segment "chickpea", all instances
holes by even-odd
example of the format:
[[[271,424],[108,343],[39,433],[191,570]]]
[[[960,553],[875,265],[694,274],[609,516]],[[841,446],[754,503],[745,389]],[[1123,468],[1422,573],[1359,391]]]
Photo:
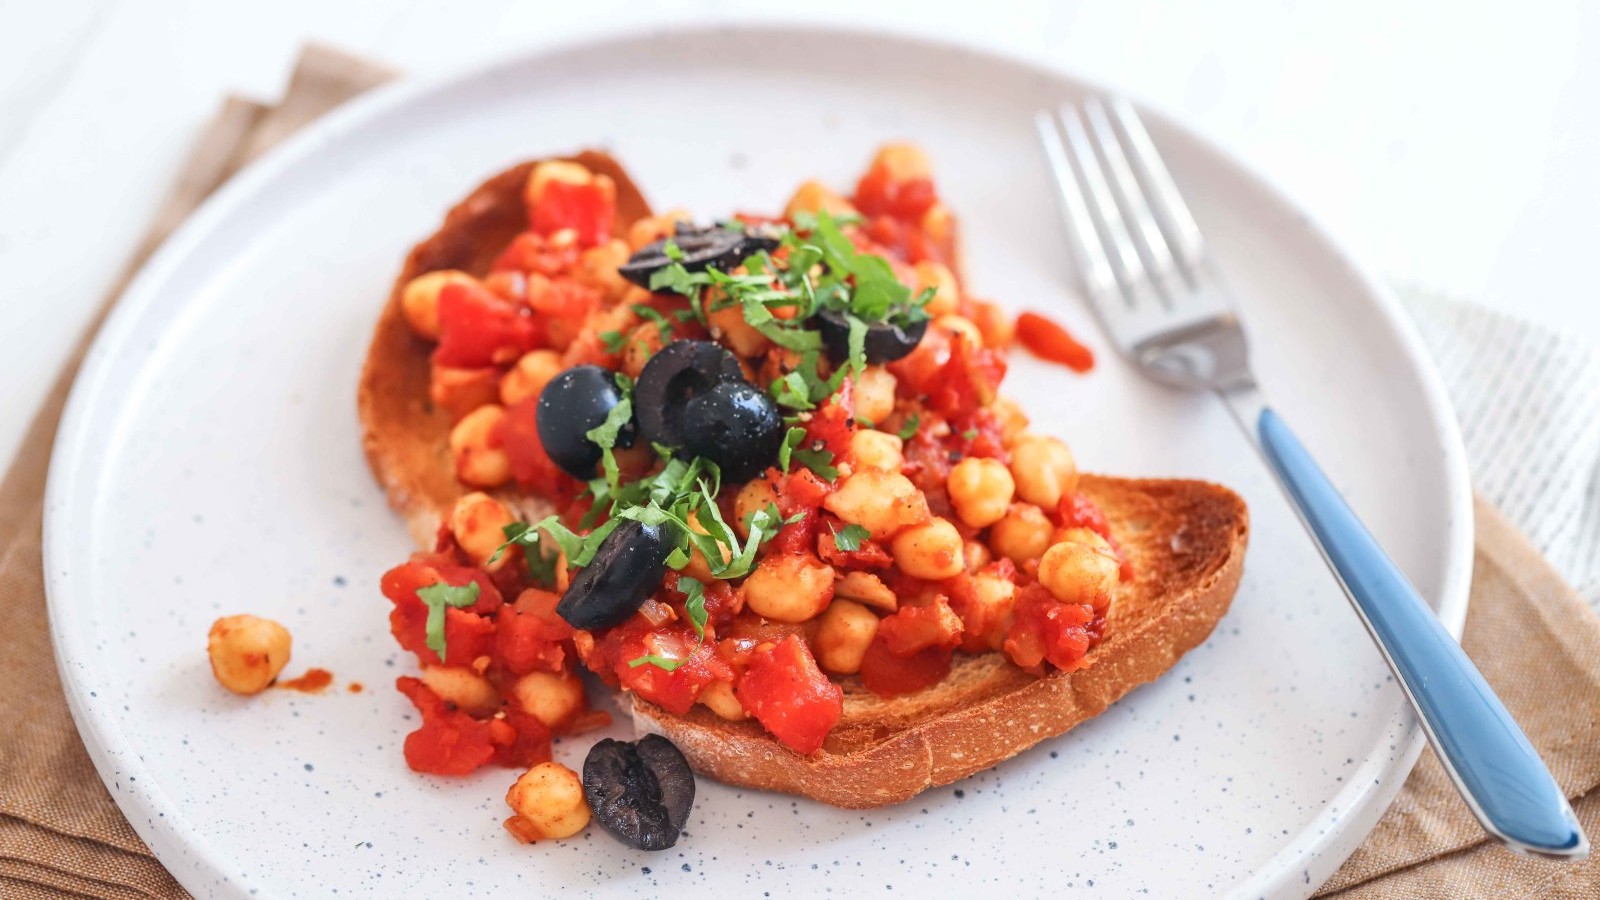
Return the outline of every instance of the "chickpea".
[[[213,675],[222,686],[238,694],[253,695],[265,690],[281,672],[290,657],[291,637],[287,629],[275,621],[246,614],[218,618],[209,629],[207,649]]]
[[[727,302],[708,296],[706,303],[706,319],[711,335],[726,345],[737,354],[746,357],[757,357],[766,352],[771,346],[770,340],[746,321],[742,308],[736,304],[717,308],[719,302]]]
[[[960,292],[958,284],[953,272],[943,264],[928,259],[915,264],[916,283],[915,290],[919,293],[929,288],[933,288],[935,293],[925,308],[927,313],[934,318],[956,312],[959,308]]]
[[[839,674],[854,674],[859,671],[862,660],[878,629],[878,616],[860,604],[847,600],[836,600],[822,616],[815,643],[817,661],[823,669]]]
[[[622,296],[631,284],[619,274],[618,268],[628,261],[632,251],[627,242],[619,239],[613,239],[605,243],[585,250],[580,256],[576,275],[578,280],[601,291],[608,298],[614,299]]]
[[[965,341],[968,347],[977,348],[984,346],[983,336],[977,325],[963,316],[952,313],[938,316],[931,322],[933,326],[944,330],[961,340]]]
[[[823,506],[847,523],[862,525],[877,540],[889,538],[902,528],[928,521],[929,513],[926,498],[904,474],[866,470],[853,473],[842,480],[838,488],[823,501]]]
[[[499,709],[501,701],[497,691],[484,676],[470,668],[435,665],[423,667],[420,681],[442,700],[453,704],[470,715],[481,718],[491,716]]]
[[[534,766],[516,780],[506,795],[506,801],[515,814],[529,825],[533,836],[539,839],[560,839],[575,835],[588,825],[591,813],[578,774],[557,762],[544,762]]]
[[[735,522],[730,523],[741,538],[748,538],[751,518],[758,512],[776,504],[777,500],[776,492],[765,478],[757,478],[745,484],[735,496],[734,505]]]
[[[898,599],[894,592],[877,575],[863,571],[849,571],[842,574],[835,583],[835,598],[845,598],[882,611],[893,613],[898,607]]]
[[[510,695],[521,709],[537,718],[546,725],[553,727],[571,720],[582,708],[584,701],[584,690],[581,680],[569,672],[558,674],[540,671],[535,671],[519,677],[510,688]]]
[[[989,347],[1006,347],[1012,344],[1015,334],[1015,323],[1011,316],[994,302],[969,300],[969,317],[981,333],[985,345]]]
[[[1118,583],[1120,562],[1109,547],[1102,547],[1086,542],[1068,541],[1053,545],[1041,557],[1038,569],[1038,580],[1059,600],[1066,603],[1078,603],[1102,606]]]
[[[1052,437],[1042,436],[1023,436],[1012,445],[1010,469],[1016,484],[1016,492],[1021,499],[1045,508],[1055,508],[1059,503],[1063,495],[1077,489],[1078,473],[1074,458],[1065,443]]]
[[[541,349],[525,353],[502,378],[499,387],[499,399],[503,406],[510,407],[530,397],[537,397],[548,383],[564,369],[560,355],[553,350]]]
[[[946,488],[958,517],[966,524],[974,528],[982,528],[993,524],[1004,517],[1012,502],[1015,491],[1013,476],[1005,465],[994,459],[967,456],[951,469],[947,478]]]
[[[914,144],[903,142],[885,143],[876,153],[869,167],[870,170],[880,170],[886,173],[889,179],[894,182],[902,182],[933,177],[931,164],[921,149]]]
[[[881,424],[894,412],[897,378],[882,366],[868,366],[854,379],[853,392],[855,416],[874,424]]]
[[[995,554],[1010,559],[1019,565],[1027,560],[1039,558],[1048,549],[1053,525],[1039,507],[1025,503],[1016,503],[990,529],[989,544]]]
[[[411,279],[402,290],[401,298],[402,310],[409,325],[417,335],[430,340],[437,340],[440,335],[439,308],[439,294],[447,284],[456,282],[472,284],[477,282],[472,276],[459,270],[448,269],[428,272]]]
[[[899,472],[903,465],[903,442],[898,436],[884,432],[866,429],[855,432],[851,437],[848,457],[856,469],[874,469],[887,472]]]
[[[493,403],[498,399],[500,375],[496,367],[474,368],[447,367],[435,364],[430,369],[429,398],[435,405],[446,410],[453,420],[458,420],[479,407]]]
[[[704,583],[710,582],[714,580],[708,561],[700,549],[691,544],[689,561],[682,571],[686,575]],[[692,531],[702,535],[709,534],[701,524],[698,518],[698,513],[691,513],[687,521]],[[719,542],[717,546],[724,565],[732,559],[732,549]]]
[[[1089,528],[1078,526],[1063,526],[1052,532],[1051,545],[1070,541],[1089,544],[1096,547],[1102,548],[1110,552],[1115,553],[1108,541],[1098,533]]]
[[[970,540],[965,542],[963,549],[966,570],[971,571],[977,571],[990,563],[993,558],[990,548],[978,540]]]
[[[476,566],[497,570],[505,563],[507,556],[503,554],[492,568],[486,563],[505,542],[503,527],[516,521],[509,510],[500,502],[481,492],[471,492],[458,498],[452,508],[449,521],[451,530],[458,544]]]
[[[621,367],[623,372],[635,380],[651,357],[665,345],[659,326],[647,321],[635,327],[627,334],[622,350]]]
[[[628,244],[631,251],[636,251],[648,244],[673,234],[678,222],[692,222],[692,217],[685,209],[677,208],[656,216],[646,217],[635,222],[629,229]]]
[[[732,684],[726,681],[713,681],[703,687],[696,699],[721,718],[731,721],[738,721],[750,717],[736,697]]]
[[[468,485],[487,488],[499,486],[511,478],[510,460],[502,447],[499,431],[505,416],[505,409],[499,405],[489,404],[478,408],[461,419],[452,429],[449,436],[449,444],[454,460],[458,479]]]
[[[1008,398],[998,397],[989,407],[996,415],[1000,423],[1002,442],[1009,449],[1024,433],[1030,421],[1018,404]]]
[[[832,215],[852,214],[856,211],[850,202],[817,180],[808,180],[801,184],[786,204],[784,212],[785,217],[793,220],[798,213],[815,213],[824,209]]]
[[[800,623],[815,617],[827,609],[833,597],[834,585],[833,569],[811,553],[770,556],[762,561],[748,577],[741,588],[746,605],[760,616],[779,622]]]
[[[1014,606],[1016,586],[1012,581],[991,572],[980,572],[973,575],[970,590],[963,611],[963,620],[968,639],[962,645],[971,651],[986,649],[999,650],[1004,642],[1006,628]]]
[[[946,519],[935,517],[925,523],[908,527],[896,534],[891,543],[891,552],[897,566],[909,576],[930,580],[938,580],[953,577],[964,570],[963,539],[953,524]]]

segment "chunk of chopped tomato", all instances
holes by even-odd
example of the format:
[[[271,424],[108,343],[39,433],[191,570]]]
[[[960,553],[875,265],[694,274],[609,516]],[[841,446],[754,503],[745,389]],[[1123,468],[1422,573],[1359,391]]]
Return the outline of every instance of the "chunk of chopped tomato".
[[[552,179],[544,184],[541,196],[532,203],[530,211],[530,226],[535,233],[547,235],[569,228],[576,230],[579,245],[592,247],[610,240],[615,213],[615,185],[609,178],[596,177],[585,183],[574,183]]]
[[[837,545],[836,534],[843,528],[837,520],[829,520],[827,528],[820,529],[817,541],[817,553],[822,560],[840,570],[883,569],[889,567],[893,561],[889,553],[876,540],[862,539],[855,550],[841,550]]]
[[[821,672],[803,640],[792,635],[772,644],[759,646],[751,653],[747,668],[734,693],[742,706],[782,743],[799,753],[810,754],[820,749],[826,737],[842,715],[842,690]]]
[[[453,281],[441,289],[439,299],[440,340],[432,358],[437,365],[461,368],[469,368],[511,364],[523,354],[538,347],[540,329],[530,311],[500,297],[479,284]]]
[[[582,490],[583,485],[559,468],[544,449],[536,427],[538,396],[528,397],[508,408],[502,421],[500,435],[503,449],[508,457],[513,477],[522,488],[550,499],[559,506],[568,502]]]
[[[1061,603],[1039,584],[1032,584],[1022,589],[1016,603],[1013,621],[1007,632],[1004,651],[1020,667],[1038,673],[1044,661],[1064,671],[1072,671],[1087,666],[1087,652],[1098,642],[1104,622],[1089,605]]]
[[[560,596],[552,592],[531,588],[523,591],[512,606],[503,608],[497,619],[498,628],[495,644],[495,657],[511,675],[522,675],[536,670],[560,674],[565,669],[566,643],[574,633],[572,627],[554,611]]]
[[[468,608],[448,607],[445,611],[446,654],[442,662],[448,665],[464,666],[488,653],[494,639],[495,624],[488,616],[500,608],[502,601],[500,593],[488,576],[479,570],[447,563],[439,555],[420,555],[423,561],[410,561],[385,573],[380,582],[382,592],[395,604],[390,616],[392,632],[403,648],[415,654],[422,665],[440,664],[440,658],[427,644],[426,623],[429,612],[416,590],[441,582],[455,586],[476,582],[480,592],[475,604]]]
[[[418,710],[422,719],[422,726],[405,737],[403,749],[408,766],[416,772],[447,775],[465,775],[490,762],[496,756],[497,746],[493,720],[485,721],[478,720],[446,703],[418,679],[411,677],[399,677],[396,688],[409,699]]]
[[[641,616],[636,615],[625,623],[608,631],[600,641],[601,653],[622,686],[633,691],[646,700],[676,714],[687,713],[705,685],[713,681],[731,679],[732,671],[718,654],[711,642],[700,643],[691,626],[682,620],[657,629]],[[630,662],[648,656],[682,660],[672,671],[650,663],[633,666]]]
[[[576,243],[568,242],[557,244],[550,241],[546,235],[530,231],[518,234],[493,262],[492,270],[496,272],[514,272],[552,277],[572,271],[579,261],[581,249]]]
[[[956,614],[945,597],[939,596],[930,604],[923,606],[903,606],[894,613],[881,620],[877,635],[891,653],[901,657],[913,656],[931,647],[951,649],[960,644],[963,627],[962,619]]]
[[[949,673],[952,651],[948,648],[930,647],[910,656],[899,656],[891,651],[880,634],[868,647],[861,664],[860,675],[864,686],[878,696],[888,698],[917,692],[939,683]]]

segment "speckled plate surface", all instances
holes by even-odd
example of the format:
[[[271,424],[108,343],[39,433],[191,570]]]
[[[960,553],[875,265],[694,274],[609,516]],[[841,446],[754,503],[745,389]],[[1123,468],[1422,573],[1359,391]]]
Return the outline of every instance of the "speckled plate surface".
[[[454,80],[395,88],[351,105],[238,178],[175,236],[130,289],[98,341],[72,398],[49,484],[46,561],[55,644],[73,712],[100,772],[138,832],[196,895],[445,897],[505,891],[628,898],[707,889],[710,896],[1090,889],[1102,894],[1305,896],[1354,848],[1397,789],[1421,745],[1400,692],[1257,460],[1214,401],[1146,384],[1110,356],[1071,288],[1062,239],[1028,117],[1036,108],[1084,94],[1080,80],[1020,62],[894,36],[771,27],[616,36],[527,55]],[[1096,720],[992,770],[899,807],[862,814],[704,782],[684,840],[656,856],[627,850],[596,829],[568,842],[524,848],[500,830],[507,771],[454,780],[413,775],[399,753],[413,713],[390,685],[410,665],[390,640],[377,576],[410,549],[362,460],[352,398],[366,337],[404,253],[480,178],[518,159],[601,143],[622,157],[658,206],[686,205],[703,215],[777,207],[804,176],[848,183],[882,139],[912,137],[931,152],[944,194],[965,221],[972,285],[1014,308],[1045,309],[1094,341],[1105,362],[1086,378],[1018,357],[1009,388],[1095,471],[1204,477],[1235,486],[1251,504],[1255,529],[1243,588],[1217,633],[1159,682],[1138,690]],[[1265,384],[1367,521],[1454,630],[1464,618],[1471,526],[1463,455],[1441,390],[1391,298],[1285,199],[1201,139],[1154,113],[1150,123],[1244,304]],[[277,690],[243,701],[213,684],[203,651],[212,618],[241,610],[275,617],[296,635],[290,674],[326,666],[339,680],[322,696]],[[590,739],[559,744],[557,758],[578,764]]]

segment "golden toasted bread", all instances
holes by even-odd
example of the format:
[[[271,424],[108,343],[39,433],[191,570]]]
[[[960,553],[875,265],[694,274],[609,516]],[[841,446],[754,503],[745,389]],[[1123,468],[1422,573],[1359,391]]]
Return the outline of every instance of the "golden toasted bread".
[[[1115,537],[1131,559],[1136,577],[1118,588],[1109,611],[1104,641],[1090,653],[1091,666],[1037,677],[1019,669],[1001,653],[957,654],[950,676],[931,689],[887,701],[865,690],[855,678],[844,679],[844,715],[819,752],[806,757],[782,745],[752,720],[730,722],[699,706],[679,717],[634,697],[635,724],[673,739],[697,771],[729,783],[802,795],[840,807],[863,808],[892,804],[983,770],[1092,717],[1137,686],[1157,678],[1208,636],[1228,607],[1240,580],[1248,533],[1248,515],[1243,501],[1229,489],[1201,481],[1121,479],[1084,475],[1081,488],[1105,514]],[[429,402],[429,343],[413,335],[401,311],[401,290],[413,276],[448,267],[481,275],[528,220],[522,190],[534,162],[497,174],[449,212],[441,230],[412,250],[381,317],[364,368],[358,397],[365,447],[372,469],[420,547],[431,547],[441,519],[466,489],[456,480],[447,441],[450,417]],[[617,182],[617,235],[650,212],[647,203],[618,163],[606,154],[588,151],[569,158]],[[529,520],[549,510],[543,500],[507,489],[495,495]]]

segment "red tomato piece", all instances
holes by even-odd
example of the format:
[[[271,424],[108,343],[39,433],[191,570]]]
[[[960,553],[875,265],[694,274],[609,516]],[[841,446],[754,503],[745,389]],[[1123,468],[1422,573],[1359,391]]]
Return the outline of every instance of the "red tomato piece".
[[[552,277],[572,271],[580,260],[581,248],[575,243],[552,244],[545,235],[529,231],[518,234],[493,262],[492,271],[542,275],[546,277]]]
[[[513,476],[519,485],[526,490],[549,498],[559,506],[568,502],[582,490],[583,485],[559,468],[544,450],[537,429],[537,396],[530,396],[508,408],[501,425],[500,435],[503,449],[507,455]]]
[[[907,222],[919,222],[928,209],[938,202],[938,195],[932,180],[925,178],[894,180],[886,169],[875,166],[858,181],[854,205],[867,217],[886,215]]]
[[[792,635],[774,644],[757,647],[751,654],[747,668],[735,691],[738,701],[779,741],[799,753],[809,754],[818,750],[842,714],[842,690],[821,672],[803,640]]]
[[[1077,372],[1086,372],[1093,368],[1094,362],[1093,352],[1079,342],[1063,327],[1041,315],[1025,312],[1018,317],[1016,325],[1017,337],[1026,348],[1035,355],[1045,360],[1059,363]]]
[[[889,553],[878,543],[870,539],[862,539],[856,550],[846,551],[838,548],[835,536],[843,526],[836,520],[830,520],[827,528],[820,529],[816,544],[818,556],[825,562],[840,570],[881,569],[889,567],[893,561]]]
[[[440,366],[470,368],[509,364],[516,361],[522,354],[539,346],[540,329],[530,311],[505,300],[479,284],[452,282],[441,288],[439,302],[440,340],[432,359]]]
[[[902,606],[894,613],[881,620],[877,637],[892,654],[902,657],[910,657],[930,648],[952,649],[960,643],[963,629],[962,619],[954,612],[946,598],[940,595],[933,603],[923,606]]]
[[[519,709],[513,704],[507,704],[504,710],[505,718],[498,723],[510,729],[496,729],[494,736],[496,743],[494,762],[502,766],[525,769],[542,762],[550,761],[552,757],[552,731],[540,719]]]
[[[689,624],[683,621],[655,630],[642,617],[636,616],[609,632],[603,639],[614,673],[622,685],[649,701],[679,715],[687,713],[706,684],[713,681],[731,679],[732,671],[719,656],[711,643],[700,643]],[[649,663],[631,666],[630,661],[651,655],[685,659],[671,671]]]
[[[610,238],[615,214],[615,188],[611,182],[597,177],[583,184],[552,180],[545,184],[541,195],[530,210],[530,226],[535,233],[549,235],[566,228],[574,229],[582,246],[591,247],[604,243]]]
[[[864,686],[879,696],[888,698],[917,692],[939,683],[949,673],[952,651],[948,648],[930,647],[906,658],[893,654],[880,634],[869,646],[862,660],[860,675]]]
[[[1064,671],[1072,671],[1087,666],[1086,654],[1098,642],[1104,622],[1089,605],[1061,603],[1039,584],[1031,584],[1021,590],[1014,608],[1014,617],[1003,646],[1006,653],[1018,667],[1037,672],[1045,661]]]
[[[448,705],[416,678],[402,677],[397,679],[396,688],[415,705],[422,717],[422,725],[405,738],[403,749],[408,766],[416,772],[447,775],[465,775],[488,763],[495,757],[497,751],[493,722],[477,720],[465,713]]]
[[[462,586],[475,581],[480,589],[478,601],[470,608],[446,608],[445,613],[446,664],[463,666],[488,653],[494,638],[494,621],[486,617],[499,609],[502,603],[501,594],[487,575],[477,569],[449,564],[412,561],[390,570],[380,581],[382,592],[395,604],[390,616],[392,632],[403,648],[417,655],[419,662],[427,666],[442,662],[426,641],[427,606],[417,595],[417,590],[442,581],[453,586]]]
[[[848,452],[852,435],[855,430],[853,392],[853,382],[846,378],[838,391],[817,410],[806,424],[805,448],[825,449],[838,459]]]
[[[495,644],[495,659],[511,674],[522,675],[536,670],[560,674],[565,668],[566,644],[574,630],[553,611],[560,597],[554,593],[537,589],[526,589],[511,607],[503,608],[497,619],[498,627]]]

